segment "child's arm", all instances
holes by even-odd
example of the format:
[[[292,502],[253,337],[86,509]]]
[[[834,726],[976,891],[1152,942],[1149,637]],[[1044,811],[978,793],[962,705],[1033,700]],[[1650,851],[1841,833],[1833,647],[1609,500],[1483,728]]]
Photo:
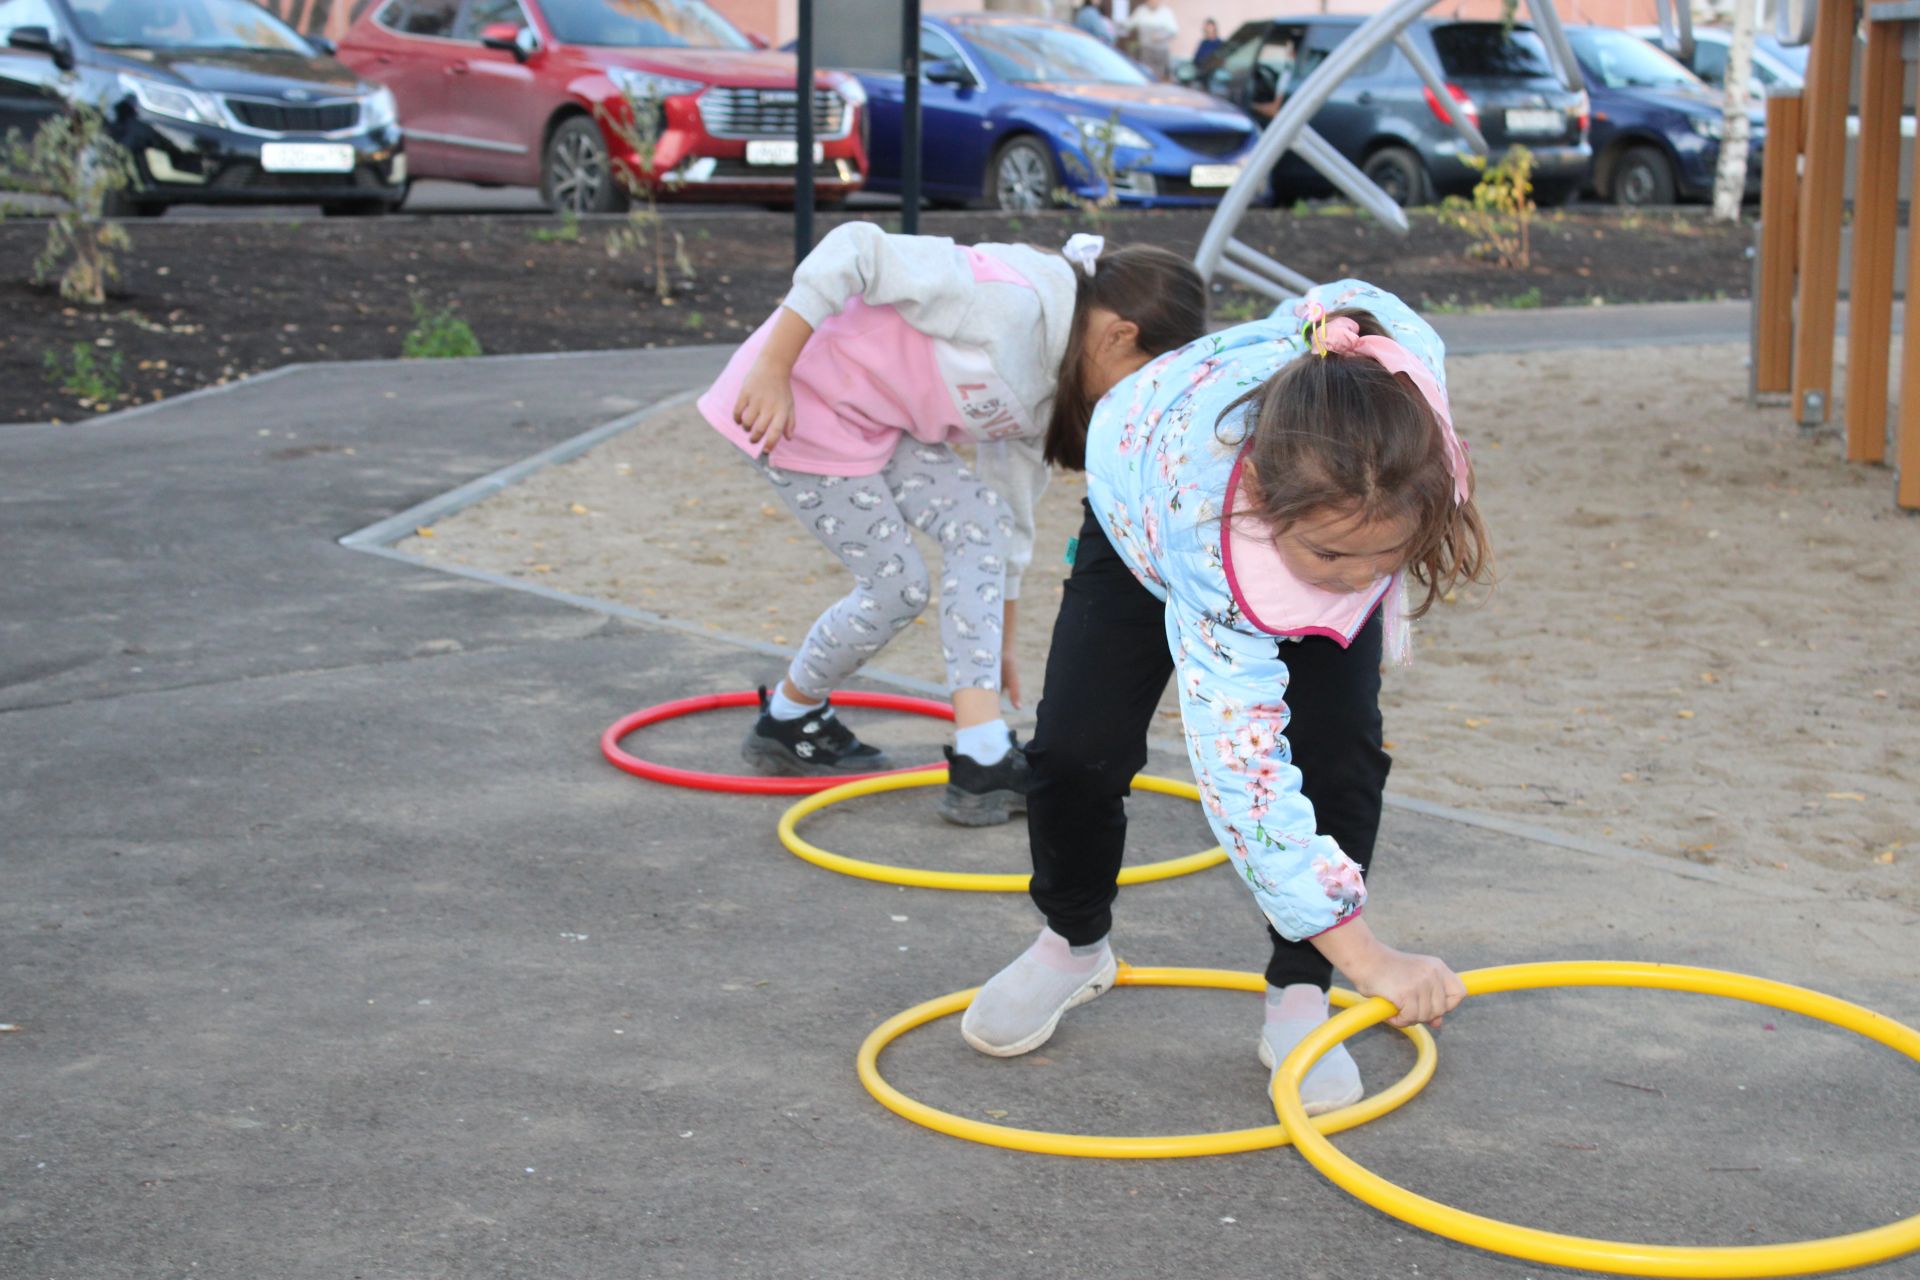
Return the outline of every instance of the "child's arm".
[[[1285,736],[1289,712],[1284,699],[1290,673],[1275,640],[1244,635],[1194,616],[1174,596],[1166,611],[1189,753],[1209,822],[1274,929],[1290,939],[1310,939],[1364,994],[1385,996],[1399,1008],[1394,1024],[1437,1021],[1465,995],[1459,980],[1436,958],[1397,951],[1381,942],[1360,917],[1368,893],[1359,868],[1318,825]]]
[[[792,370],[814,328],[804,318],[783,306],[778,312],[768,339],[744,380],[733,413],[734,421],[747,430],[750,440],[769,452],[791,433],[795,414],[791,383]]]
[[[798,267],[783,305],[816,329],[825,318],[841,311],[848,299],[857,297],[874,306],[892,306],[911,326],[933,337],[953,337],[976,300],[978,285],[971,261],[948,237],[890,235],[869,222],[850,222],[831,230]]]
[[[970,262],[948,238],[890,235],[870,223],[854,222],[835,227],[800,264],[767,342],[746,377],[734,409],[734,420],[748,431],[750,440],[769,452],[791,433],[793,420],[791,372],[812,332],[829,316],[840,313],[850,298],[858,297],[871,305],[891,305],[913,327],[934,337],[948,337],[957,331],[974,302],[978,285]]]
[[[976,471],[1006,504],[1014,527],[1008,558],[1005,593],[1009,601],[1020,598],[1023,578],[1032,561],[1035,537],[1035,509],[1050,481],[1050,469],[1043,456],[1044,441],[1037,437],[1023,437],[983,443],[977,452]]]

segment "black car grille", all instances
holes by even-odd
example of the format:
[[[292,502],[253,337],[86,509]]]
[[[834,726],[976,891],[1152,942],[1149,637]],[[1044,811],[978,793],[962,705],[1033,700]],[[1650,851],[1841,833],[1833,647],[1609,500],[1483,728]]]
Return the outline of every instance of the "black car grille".
[[[359,167],[352,173],[270,173],[253,164],[241,162],[229,165],[217,174],[210,185],[216,190],[269,192],[277,190],[295,191],[344,190],[380,187],[378,176],[366,166]]]
[[[797,131],[797,94],[792,90],[768,90],[714,85],[697,99],[705,130],[717,137],[740,138],[795,138]],[[835,92],[816,89],[813,95],[813,125],[818,135],[835,136],[845,133],[847,105]]]
[[[230,97],[227,101],[228,108],[239,122],[250,128],[283,133],[332,133],[352,128],[359,121],[360,107],[356,101],[310,105],[299,105]]]
[[[1211,157],[1220,158],[1235,155],[1246,147],[1251,135],[1243,132],[1208,131],[1167,131],[1167,137],[1188,150]]]

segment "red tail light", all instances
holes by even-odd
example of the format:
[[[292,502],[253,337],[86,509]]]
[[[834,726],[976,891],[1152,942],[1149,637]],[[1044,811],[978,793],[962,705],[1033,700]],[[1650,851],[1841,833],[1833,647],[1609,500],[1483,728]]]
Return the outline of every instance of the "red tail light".
[[[1466,118],[1477,127],[1479,123],[1479,109],[1469,94],[1455,83],[1447,82],[1445,86],[1447,92]],[[1430,88],[1424,88],[1423,92],[1427,106],[1442,123],[1453,124],[1450,108],[1441,102]]]
[[[1576,101],[1576,109],[1580,133],[1583,138],[1588,134],[1592,120],[1591,104],[1589,95],[1583,90],[1578,95]]]

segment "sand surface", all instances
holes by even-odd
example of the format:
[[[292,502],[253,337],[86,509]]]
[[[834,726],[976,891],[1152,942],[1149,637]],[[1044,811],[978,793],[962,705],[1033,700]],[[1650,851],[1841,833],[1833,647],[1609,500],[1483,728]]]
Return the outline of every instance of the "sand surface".
[[[1858,893],[1920,902],[1920,522],[1892,507],[1890,471],[1844,463],[1835,433],[1802,434],[1781,409],[1748,409],[1740,347],[1668,347],[1593,353],[1474,356],[1450,361],[1456,417],[1475,454],[1481,501],[1498,553],[1499,585],[1440,606],[1416,629],[1416,665],[1390,671],[1383,696],[1396,792],[1695,861],[1727,864]],[[663,412],[566,465],[554,467],[400,545],[427,560],[473,565],[785,645],[797,645],[813,617],[849,585],[839,565],[770,497],[756,473],[687,406]],[[1028,713],[1038,695],[1065,545],[1080,519],[1078,476],[1057,476],[1045,499],[1018,634]],[[879,656],[876,666],[933,681],[942,679],[935,625],[915,625]],[[1167,736],[1178,732],[1170,699],[1162,708]]]

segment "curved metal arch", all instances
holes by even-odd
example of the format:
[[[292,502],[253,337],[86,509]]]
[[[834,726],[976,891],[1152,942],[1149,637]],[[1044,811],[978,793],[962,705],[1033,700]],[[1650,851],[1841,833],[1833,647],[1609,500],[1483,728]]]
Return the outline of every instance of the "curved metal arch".
[[[1440,103],[1450,102],[1443,77],[1420,45],[1406,35],[1407,28],[1442,0],[1394,0],[1342,41],[1283,104],[1217,208],[1194,259],[1203,278],[1224,277],[1283,302],[1312,287],[1313,280],[1235,238],[1238,223],[1267,186],[1272,168],[1291,150],[1362,207],[1402,236],[1410,230],[1404,212],[1391,198],[1311,127],[1309,122],[1343,81],[1384,45],[1395,44]],[[1557,75],[1570,91],[1579,92],[1585,85],[1552,0],[1527,0],[1526,6]],[[1477,155],[1487,154],[1486,140],[1463,111],[1450,111],[1450,123]]]

